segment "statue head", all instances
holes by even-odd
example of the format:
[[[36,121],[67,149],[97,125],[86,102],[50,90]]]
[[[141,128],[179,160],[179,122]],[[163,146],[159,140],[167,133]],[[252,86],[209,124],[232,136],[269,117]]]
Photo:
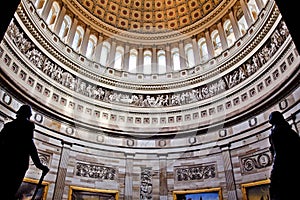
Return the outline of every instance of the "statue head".
[[[32,116],[31,107],[28,105],[22,105],[16,113],[17,115],[17,117],[30,118]]]
[[[285,120],[282,114],[278,111],[273,111],[269,116],[269,123],[273,125],[278,124],[285,122]]]

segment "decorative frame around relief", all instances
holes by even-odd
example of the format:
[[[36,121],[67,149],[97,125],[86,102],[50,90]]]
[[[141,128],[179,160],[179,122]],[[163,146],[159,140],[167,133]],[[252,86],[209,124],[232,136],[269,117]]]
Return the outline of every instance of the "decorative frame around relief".
[[[33,195],[36,189],[37,183],[38,185],[39,180],[37,180],[25,177],[16,195],[18,199],[24,199],[31,198]],[[44,181],[43,180],[41,187],[39,188],[35,198],[35,200],[46,200],[48,189],[49,183]]]
[[[269,188],[270,180],[268,179],[264,180],[243,184],[241,185],[242,193],[243,197],[241,198],[244,200],[266,200],[270,199]]]
[[[222,200],[222,193],[221,188],[211,188],[207,189],[191,190],[173,191],[173,199],[176,200],[183,200],[187,199],[196,200],[202,199],[203,200]]]
[[[119,192],[116,190],[109,190],[101,189],[87,188],[74,186],[70,186],[68,197],[68,200],[77,200],[76,195],[85,195],[87,200],[88,199],[89,199],[97,197],[102,199],[102,198],[106,200],[118,200],[119,198]],[[80,199],[86,200],[84,196],[80,196]]]

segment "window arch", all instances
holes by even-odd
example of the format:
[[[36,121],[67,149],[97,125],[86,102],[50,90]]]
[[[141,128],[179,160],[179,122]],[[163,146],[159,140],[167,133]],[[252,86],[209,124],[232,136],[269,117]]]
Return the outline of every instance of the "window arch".
[[[224,23],[223,28],[224,26],[224,30],[228,45],[228,47],[232,46],[236,40],[233,30],[233,28],[230,20],[228,18]]]
[[[219,33],[218,30],[214,30],[211,34],[212,41],[214,50],[215,56],[219,55],[222,51],[222,46]]]
[[[191,43],[189,43],[185,45],[185,51],[186,61],[186,65],[187,67],[191,67],[195,66],[195,61],[193,47]]]
[[[247,5],[249,9],[253,19],[256,20],[257,20],[259,11],[258,7],[255,0],[250,0],[247,4]]]
[[[122,69],[123,65],[124,51],[124,47],[120,46],[117,46],[116,51],[116,52],[114,60],[114,68],[120,70]]]
[[[87,47],[86,57],[90,59],[92,59],[94,55],[95,50],[97,42],[97,37],[94,35],[90,35],[89,38],[88,42]]]
[[[39,13],[40,13],[43,8],[45,4],[45,0],[37,0],[34,5],[35,5],[36,8]]]
[[[206,41],[207,40],[203,37],[199,39],[198,42],[200,57],[201,62],[203,62],[207,61],[209,57],[208,54],[208,50]]]
[[[145,50],[143,56],[143,62],[144,74],[151,74],[152,70],[151,71],[152,61],[152,52],[149,50]]]
[[[158,73],[161,74],[166,73],[166,54],[165,50],[160,50],[157,52],[158,64]]]
[[[72,45],[72,47],[75,51],[79,51],[80,49],[81,44],[83,40],[84,33],[84,29],[80,26],[77,26],[74,38]]]
[[[60,10],[60,7],[58,3],[57,2],[53,2],[52,6],[51,7],[50,11],[47,17],[46,22],[48,24],[49,28],[53,30],[54,26],[55,23]]]
[[[129,71],[134,73],[135,72],[136,72],[137,63],[138,55],[138,51],[136,49],[132,49],[130,50],[129,61]]]
[[[241,35],[247,34],[246,33],[246,32],[248,28],[248,26],[243,12],[241,8],[239,8],[239,10],[237,12],[237,19],[238,25]]]
[[[70,29],[70,28],[72,21],[70,16],[66,15],[65,15],[63,20],[62,23],[59,33],[59,36],[63,42],[66,42],[67,37],[66,37]]]
[[[174,48],[172,49],[171,50],[171,57],[173,69],[175,71],[180,70],[180,57],[179,50],[178,48]]]
[[[239,29],[240,29],[240,33],[243,35],[245,35],[248,27],[245,19],[244,16],[238,21]]]
[[[100,60],[100,64],[104,66],[106,66],[108,57],[110,50],[111,46],[109,42],[105,41],[104,41],[102,46]]]

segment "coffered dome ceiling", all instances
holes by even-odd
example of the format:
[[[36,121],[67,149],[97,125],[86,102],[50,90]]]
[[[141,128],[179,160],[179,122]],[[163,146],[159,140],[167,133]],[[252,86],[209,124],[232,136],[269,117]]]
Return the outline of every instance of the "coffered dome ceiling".
[[[119,30],[137,33],[142,33],[153,34],[181,30],[185,28],[192,28],[200,24],[194,23],[202,19],[218,7],[222,7],[220,4],[227,1],[217,0],[77,0],[80,5],[83,5],[86,10],[94,16],[98,18],[103,22]]]
[[[214,1],[188,0],[184,1],[166,0],[97,0],[69,0],[55,1],[52,8],[50,2],[41,8],[37,5],[24,1],[17,11],[15,21],[11,24],[7,37],[0,50],[0,57],[5,55],[5,65],[13,66],[4,68],[14,81],[6,80],[8,84],[16,83],[22,90],[27,91],[29,101],[34,101],[38,108],[46,113],[50,110],[54,117],[48,120],[59,127],[65,127],[64,133],[89,140],[101,130],[113,137],[125,137],[158,138],[185,137],[190,134],[202,134],[220,127],[228,127],[248,118],[250,114],[269,107],[270,102],[269,98],[270,94],[274,97],[283,91],[290,91],[283,77],[288,77],[293,82],[293,68],[275,61],[283,54],[288,56],[290,65],[294,59],[293,47],[285,25],[274,3],[270,2],[260,6],[261,10],[255,9],[257,22],[246,14],[244,25],[251,25],[242,36],[238,23],[243,10],[254,2],[230,0]],[[197,39],[208,38],[211,32],[218,29],[223,35],[227,32],[220,30],[227,20],[231,20],[237,30],[231,32],[237,35],[236,41],[229,46],[223,37],[224,47],[216,56],[211,40],[207,60],[202,61],[197,51]],[[105,45],[97,45],[93,56],[87,58],[88,38],[91,34],[100,40],[99,44],[107,42],[112,49],[102,47]],[[190,66],[186,65],[184,41],[189,46],[198,63],[194,63]],[[126,64],[114,67],[117,47],[122,47]],[[149,71],[144,70],[143,56],[146,49],[154,59]],[[179,68],[175,69],[172,65],[172,48],[177,48],[183,59],[179,59]],[[60,35],[62,23],[66,16],[71,18],[68,36]],[[137,51],[135,71],[129,70],[130,48]],[[163,49],[166,53],[163,65],[165,71],[159,71],[157,51]],[[85,31],[81,43],[76,31],[78,27]],[[51,24],[50,19],[54,16],[58,19]],[[271,86],[284,84],[281,89]],[[212,131],[216,139],[220,133]],[[103,65],[100,58],[105,58]],[[79,42],[74,46],[74,40]],[[14,50],[19,54],[13,55]],[[15,57],[16,62],[10,61]],[[56,7],[61,9],[61,14]]]

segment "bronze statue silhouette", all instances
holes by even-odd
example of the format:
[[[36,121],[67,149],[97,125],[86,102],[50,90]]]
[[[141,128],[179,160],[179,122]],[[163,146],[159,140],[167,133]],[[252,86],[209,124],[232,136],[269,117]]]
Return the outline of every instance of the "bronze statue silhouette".
[[[280,200],[299,199],[299,191],[298,193],[299,186],[298,182],[300,179],[300,171],[298,166],[297,161],[300,155],[300,138],[297,132],[293,130],[291,126],[284,118],[282,114],[278,111],[273,111],[269,116],[269,122],[272,126],[271,133],[269,136],[270,148],[271,153],[273,157],[273,164],[270,176],[270,200]]]
[[[43,174],[47,174],[49,170],[47,166],[42,164],[39,158],[37,150],[33,140],[34,129],[35,127],[34,122],[30,121],[30,118],[32,114],[30,105],[22,105],[16,114],[16,118],[10,122],[6,123],[1,131],[0,136],[0,157],[1,161],[0,168],[1,177],[0,194],[0,199],[7,200],[14,200],[17,192],[29,167],[29,161],[30,156],[35,166],[43,171]]]

